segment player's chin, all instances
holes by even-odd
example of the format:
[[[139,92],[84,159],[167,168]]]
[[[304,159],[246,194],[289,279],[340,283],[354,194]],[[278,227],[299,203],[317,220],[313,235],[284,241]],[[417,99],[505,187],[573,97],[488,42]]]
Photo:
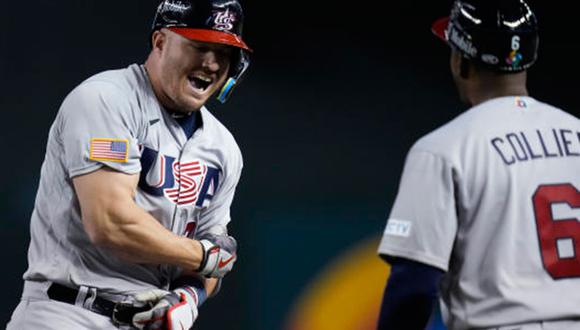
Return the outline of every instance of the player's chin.
[[[181,102],[179,102],[183,112],[190,112],[198,110],[209,100],[210,94],[201,94],[195,93],[187,92],[183,93],[180,99]]]
[[[182,99],[180,103],[180,111],[184,113],[190,113],[198,110],[206,103],[207,99],[200,99],[188,96],[183,98]]]

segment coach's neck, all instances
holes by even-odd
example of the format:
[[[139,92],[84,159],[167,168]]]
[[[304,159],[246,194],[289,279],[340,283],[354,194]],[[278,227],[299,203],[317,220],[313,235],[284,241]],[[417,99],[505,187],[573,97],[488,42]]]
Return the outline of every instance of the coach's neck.
[[[458,91],[461,101],[471,106],[475,106],[486,101],[499,97],[512,96],[528,96],[528,92],[526,87],[527,77],[526,71],[515,73],[504,73],[493,71],[489,69],[475,64],[463,56],[456,50],[452,50],[450,58],[450,69]]]
[[[468,103],[474,106],[489,100],[500,97],[511,96],[528,96],[529,94],[526,86],[527,74],[525,71],[517,73],[499,73],[472,67],[470,73],[473,77],[467,78],[468,82],[466,88],[466,96]]]

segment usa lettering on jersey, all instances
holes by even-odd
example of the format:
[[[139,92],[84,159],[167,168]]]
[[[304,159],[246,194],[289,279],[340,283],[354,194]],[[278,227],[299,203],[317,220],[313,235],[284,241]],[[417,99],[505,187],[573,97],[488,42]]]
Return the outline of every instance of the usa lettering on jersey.
[[[173,175],[177,183],[174,188],[164,189],[164,195],[175,204],[180,205],[187,205],[195,203],[197,200],[199,192],[207,172],[207,166],[201,164],[200,161],[192,161],[183,163],[175,162],[173,165]]]
[[[193,205],[199,208],[207,206],[212,199],[219,184],[221,170],[208,166],[198,160],[180,163],[173,157],[162,154],[144,146],[141,157],[141,163],[142,169],[139,182],[139,188],[145,192],[154,196],[165,196],[173,203],[179,206]],[[158,164],[157,165],[154,172],[154,164]]]

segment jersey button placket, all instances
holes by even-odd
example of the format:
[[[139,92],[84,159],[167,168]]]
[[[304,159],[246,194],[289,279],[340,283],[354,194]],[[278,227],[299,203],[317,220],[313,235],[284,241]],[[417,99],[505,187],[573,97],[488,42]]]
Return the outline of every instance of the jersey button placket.
[[[180,210],[180,225],[177,227],[181,227],[183,224],[187,223],[188,215],[188,213],[187,208],[184,208]]]
[[[174,220],[172,226],[172,231],[177,234],[181,235],[185,232],[186,228],[185,228],[189,214],[189,205],[180,205],[179,200],[184,193],[183,189],[187,189],[186,185],[183,185],[183,181],[179,179],[179,185],[178,187],[179,191],[178,198],[178,202],[176,206],[176,210]],[[185,160],[183,159],[186,148],[184,147],[182,151],[178,160],[179,164],[183,164]]]

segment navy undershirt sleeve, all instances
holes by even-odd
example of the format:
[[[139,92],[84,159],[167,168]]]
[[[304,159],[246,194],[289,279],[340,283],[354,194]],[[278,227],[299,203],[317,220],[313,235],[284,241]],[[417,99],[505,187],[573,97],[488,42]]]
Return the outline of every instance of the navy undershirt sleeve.
[[[438,268],[410,260],[401,258],[388,258],[387,260],[391,265],[391,272],[385,290],[379,318],[378,330],[415,330],[413,329],[422,330],[426,327],[437,299],[437,290],[438,284],[444,271]]]

